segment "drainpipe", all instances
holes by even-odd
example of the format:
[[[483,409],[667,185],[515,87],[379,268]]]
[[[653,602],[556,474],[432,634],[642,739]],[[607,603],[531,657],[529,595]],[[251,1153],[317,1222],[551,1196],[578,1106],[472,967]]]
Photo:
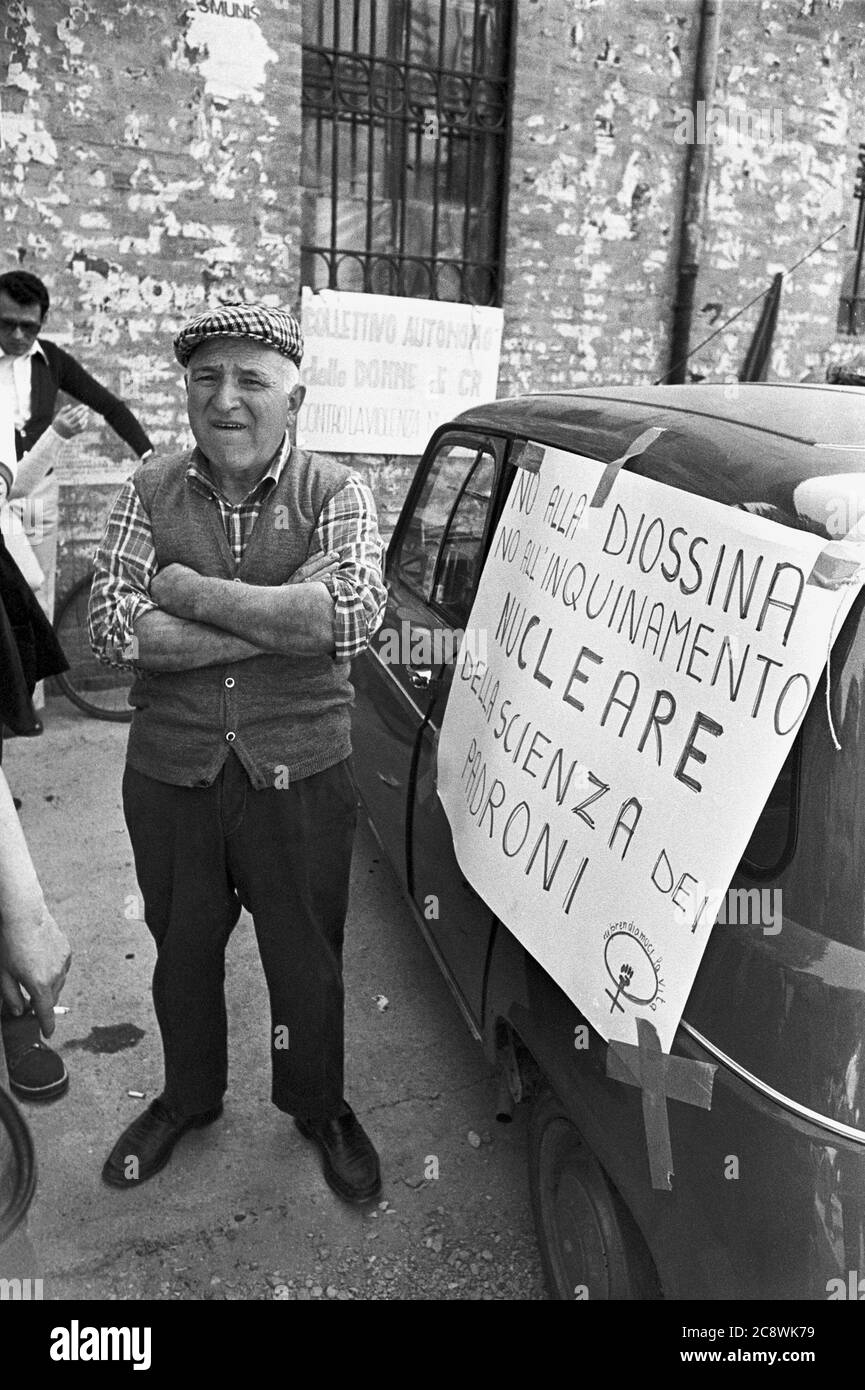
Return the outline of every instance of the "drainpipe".
[[[673,310],[668,370],[662,381],[670,383],[684,383],[703,233],[703,217],[710,163],[710,147],[705,139],[707,121],[714,99],[721,16],[723,0],[701,0],[698,41],[692,103],[694,142],[687,147],[677,263],[676,292]],[[698,133],[703,135],[703,141],[696,140]],[[699,103],[703,103],[701,121]]]

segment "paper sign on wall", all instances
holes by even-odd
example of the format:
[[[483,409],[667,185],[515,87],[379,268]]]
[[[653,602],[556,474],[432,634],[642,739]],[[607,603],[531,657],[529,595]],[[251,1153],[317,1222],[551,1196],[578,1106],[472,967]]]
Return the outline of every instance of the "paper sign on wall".
[[[548,448],[538,471],[518,470],[485,566],[453,680],[438,750],[438,790],[450,823],[458,862],[468,881],[605,1038],[637,1043],[637,1018],[650,1018],[668,1052],[717,912],[820,678],[830,638],[855,596],[855,588],[830,589],[806,582],[825,541],[622,470],[601,506],[590,505],[605,469],[600,463]]]
[[[305,344],[302,374],[308,392],[298,419],[298,443],[310,450],[420,455],[434,429],[458,413],[496,396],[503,317],[501,309],[435,301],[333,291],[314,292],[304,287],[302,299],[302,322]]]

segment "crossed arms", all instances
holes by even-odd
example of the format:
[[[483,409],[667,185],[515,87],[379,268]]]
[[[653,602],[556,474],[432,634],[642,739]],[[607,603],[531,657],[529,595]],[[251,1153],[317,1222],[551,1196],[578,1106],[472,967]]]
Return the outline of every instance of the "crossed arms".
[[[172,564],[159,571],[150,521],[132,482],[126,484],[115,501],[99,551],[90,607],[90,638],[96,655],[113,665],[135,665],[154,671],[182,670],[243,660],[265,653],[300,654],[329,653],[345,661],[362,651],[381,621],[386,595],[381,575],[382,550],[371,493],[361,479],[352,474],[321,512],[310,549],[313,555],[284,586],[261,586],[201,575],[184,565]],[[320,579],[333,575],[334,597]]]
[[[338,554],[318,556],[294,574],[286,586],[268,587],[203,576],[183,565],[173,564],[156,573],[149,590],[158,607],[143,613],[134,625],[139,665],[145,669],[178,670],[242,660],[267,652],[286,654],[334,654],[334,601],[323,582],[309,582],[317,575],[334,572],[339,564]]]

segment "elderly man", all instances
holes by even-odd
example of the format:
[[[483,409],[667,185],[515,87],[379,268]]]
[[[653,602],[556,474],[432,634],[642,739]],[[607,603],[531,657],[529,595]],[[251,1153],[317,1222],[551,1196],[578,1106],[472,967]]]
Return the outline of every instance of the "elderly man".
[[[102,1177],[115,1187],[135,1186],[162,1169],[183,1133],[218,1119],[227,1080],[224,951],[243,905],[252,915],[271,1000],[272,1099],[320,1149],[326,1181],[345,1201],[366,1202],[381,1190],[376,1151],[343,1096],[343,993],[341,956],[357,802],[350,768],[349,664],[379,625],[386,596],[381,577],[382,549],[371,492],[350,469],[300,452],[290,443],[290,425],[304,397],[297,370],[302,354],[301,328],[289,313],[259,305],[226,305],[192,319],[175,338],[175,354],[186,371],[188,415],[197,446],[192,452],[144,464],[116,498],[99,551],[90,614],[93,649],[106,660],[131,659],[137,672],[122,798],[148,925],[158,947],[152,987],[165,1058],[165,1091],[124,1132],[106,1161]]]

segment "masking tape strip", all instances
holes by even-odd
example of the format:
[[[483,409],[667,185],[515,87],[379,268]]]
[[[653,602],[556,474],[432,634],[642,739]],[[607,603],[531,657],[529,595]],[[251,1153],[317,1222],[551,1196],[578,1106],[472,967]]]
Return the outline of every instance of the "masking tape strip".
[[[510,461],[515,467],[519,467],[531,473],[538,473],[546,451],[544,447],[532,441],[522,441],[516,445],[511,455]]]
[[[845,554],[840,552],[830,553],[832,546],[841,546],[844,542],[830,542],[820,552],[806,582],[820,588],[836,589],[852,583],[865,581],[865,556],[861,552],[861,542],[856,542],[856,553],[851,549]]]
[[[645,1019],[638,1019],[637,1023],[641,1063],[642,1105],[652,1185],[654,1189],[670,1190],[672,1185],[673,1165],[665,1084],[666,1080],[665,1058],[654,1026]]]
[[[623,465],[630,459],[640,455],[665,431],[665,427],[650,427],[640,434],[620,457],[610,462],[605,468],[590,504],[591,507],[601,507],[606,500]]]
[[[839,550],[834,554],[830,554],[832,545],[843,547],[843,542],[831,542],[821,550],[808,578],[808,584],[833,590],[854,585],[858,586],[865,582],[865,560],[861,552],[862,541],[856,541],[853,548],[849,546],[846,554]],[[836,608],[827,639],[826,650],[826,668],[825,701],[828,727],[835,750],[840,752],[842,748],[836,732],[832,711],[832,671],[831,667],[832,651],[839,617],[843,604],[843,599]]]
[[[650,1019],[637,1018],[638,1045],[615,1042],[609,1043],[607,1055],[607,1074],[609,1078],[642,1088],[642,1105],[652,1187],[657,1190],[672,1190],[673,1165],[667,1103],[668,1097],[705,1109],[711,1109],[714,1076],[718,1066],[664,1054],[655,1028]]]

